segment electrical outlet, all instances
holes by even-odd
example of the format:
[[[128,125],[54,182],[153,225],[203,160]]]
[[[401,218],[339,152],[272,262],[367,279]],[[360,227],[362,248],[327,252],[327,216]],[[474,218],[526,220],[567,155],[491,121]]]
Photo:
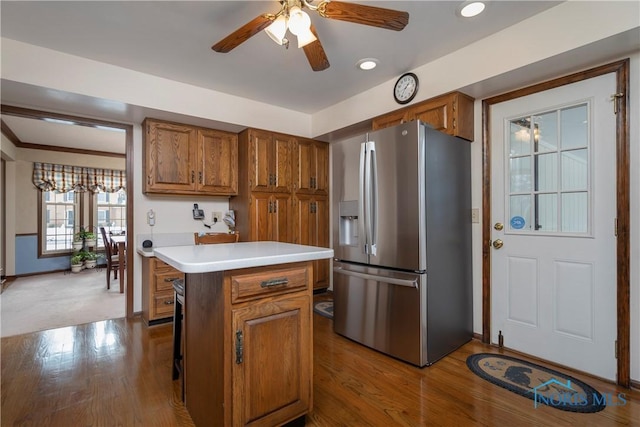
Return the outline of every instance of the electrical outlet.
[[[213,212],[212,215],[212,221],[214,224],[219,222],[222,221],[222,216],[223,216],[222,212]]]
[[[472,223],[479,223],[479,208],[472,208],[471,213],[471,217]]]

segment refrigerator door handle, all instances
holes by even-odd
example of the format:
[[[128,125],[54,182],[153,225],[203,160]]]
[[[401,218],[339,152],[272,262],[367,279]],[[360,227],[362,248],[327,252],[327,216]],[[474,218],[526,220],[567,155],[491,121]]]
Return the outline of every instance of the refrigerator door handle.
[[[347,270],[346,270],[341,267],[334,267],[334,273],[342,274],[355,277],[361,278],[367,280],[371,280],[380,281],[386,283],[414,288],[418,288],[418,284],[417,280],[409,280],[375,275]]]
[[[367,143],[363,142],[361,145],[359,162],[360,162],[359,166],[358,185],[359,190],[358,209],[359,220],[358,221],[358,229],[359,235],[363,237],[362,253],[368,254],[368,240],[366,231],[367,229],[365,224],[366,220],[365,204],[366,188],[366,182],[365,178],[367,174]]]
[[[378,204],[378,191],[377,168],[376,146],[374,141],[368,142],[369,150],[369,171],[369,189],[368,193],[369,201],[368,215],[369,223],[368,235],[370,254],[375,256],[377,253],[377,226]]]

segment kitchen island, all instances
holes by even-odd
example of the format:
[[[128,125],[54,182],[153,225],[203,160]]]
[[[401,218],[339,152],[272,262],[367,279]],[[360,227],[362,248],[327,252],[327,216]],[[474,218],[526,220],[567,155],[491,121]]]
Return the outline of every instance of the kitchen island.
[[[184,378],[185,404],[196,426],[278,426],[303,416],[312,409],[312,301],[313,260],[332,258],[333,249],[276,242],[244,242],[238,243],[157,248],[153,255],[185,274],[184,335]]]

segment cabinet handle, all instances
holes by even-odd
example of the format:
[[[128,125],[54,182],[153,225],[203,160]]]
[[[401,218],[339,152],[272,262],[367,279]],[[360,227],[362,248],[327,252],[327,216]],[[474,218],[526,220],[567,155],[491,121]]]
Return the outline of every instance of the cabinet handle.
[[[312,188],[314,189],[318,188],[316,186],[316,179],[314,176],[312,179]]]
[[[273,202],[273,211],[271,212],[276,213],[277,213],[277,203],[275,202]]]
[[[199,183],[202,184],[203,182],[203,174],[201,170],[199,173]]]
[[[165,300],[164,303],[166,305],[172,305],[174,304],[174,300]]]
[[[310,177],[309,180],[309,187],[312,188],[313,188],[313,177]]]
[[[272,213],[272,202],[269,202],[268,205],[268,213]]]
[[[195,181],[195,171],[192,170],[191,177],[191,182],[194,183]]]
[[[243,363],[243,335],[242,331],[238,330],[237,332],[236,330],[236,338],[235,342],[236,346],[236,364],[240,364]]]
[[[173,277],[171,278],[166,278],[165,277],[164,282],[172,282],[179,279],[179,277]]]
[[[286,285],[288,284],[288,280],[285,276],[284,278],[280,278],[267,280],[261,282],[261,287],[263,288],[267,288],[282,285]]]

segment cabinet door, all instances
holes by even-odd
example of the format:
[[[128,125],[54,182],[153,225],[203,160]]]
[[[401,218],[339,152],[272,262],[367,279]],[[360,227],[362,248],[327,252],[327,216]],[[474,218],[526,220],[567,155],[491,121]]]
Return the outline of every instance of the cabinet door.
[[[319,195],[328,195],[329,187],[328,179],[329,163],[329,144],[321,142],[315,142],[315,158],[316,168],[314,183],[315,193]]]
[[[298,139],[295,151],[295,173],[296,175],[295,182],[296,192],[311,194],[314,190],[313,180],[315,179],[316,153],[314,142],[310,140]]]
[[[250,143],[249,144],[249,167],[250,187],[252,191],[270,191],[271,184],[273,181],[273,175],[271,167],[273,152],[273,138],[271,133],[257,130],[251,130],[249,134]]]
[[[313,245],[315,232],[315,218],[312,211],[313,209],[313,201],[310,195],[297,194],[294,200],[295,209],[294,232],[294,243],[305,245]]]
[[[453,122],[453,99],[449,96],[447,97],[441,97],[417,106],[411,110],[412,114],[412,119],[419,120],[429,124],[435,129],[448,134],[454,135]]]
[[[292,224],[293,216],[291,210],[292,210],[291,195],[282,193],[284,194],[274,194],[271,199],[272,201],[272,208],[270,220],[271,232],[271,240],[288,243],[293,243],[292,230]]]
[[[249,241],[264,241],[271,240],[270,222],[272,201],[271,199],[271,195],[267,193],[252,193],[250,197],[250,210],[249,219],[251,226],[249,227],[250,231]]]
[[[196,190],[196,130],[192,127],[171,123],[152,121],[146,121],[144,166],[145,174],[143,192],[178,193],[190,193]]]
[[[198,130],[198,147],[199,153],[198,162],[199,166],[198,170],[197,189],[208,194],[235,195],[238,189],[238,146],[237,135],[230,133],[212,130]]]
[[[308,294],[295,297],[248,305],[244,308],[232,310],[232,327],[234,344],[232,369],[233,425],[279,425],[293,418],[303,415],[310,409],[311,401],[312,344],[311,337],[311,302]]]
[[[372,130],[376,130],[397,125],[406,122],[405,113],[406,110],[402,109],[373,119],[372,124]]]
[[[272,153],[273,157],[271,169],[273,175],[272,188],[271,186],[272,191],[281,192],[291,192],[291,184],[292,142],[291,137],[282,135],[274,134],[273,139],[273,149]]]

